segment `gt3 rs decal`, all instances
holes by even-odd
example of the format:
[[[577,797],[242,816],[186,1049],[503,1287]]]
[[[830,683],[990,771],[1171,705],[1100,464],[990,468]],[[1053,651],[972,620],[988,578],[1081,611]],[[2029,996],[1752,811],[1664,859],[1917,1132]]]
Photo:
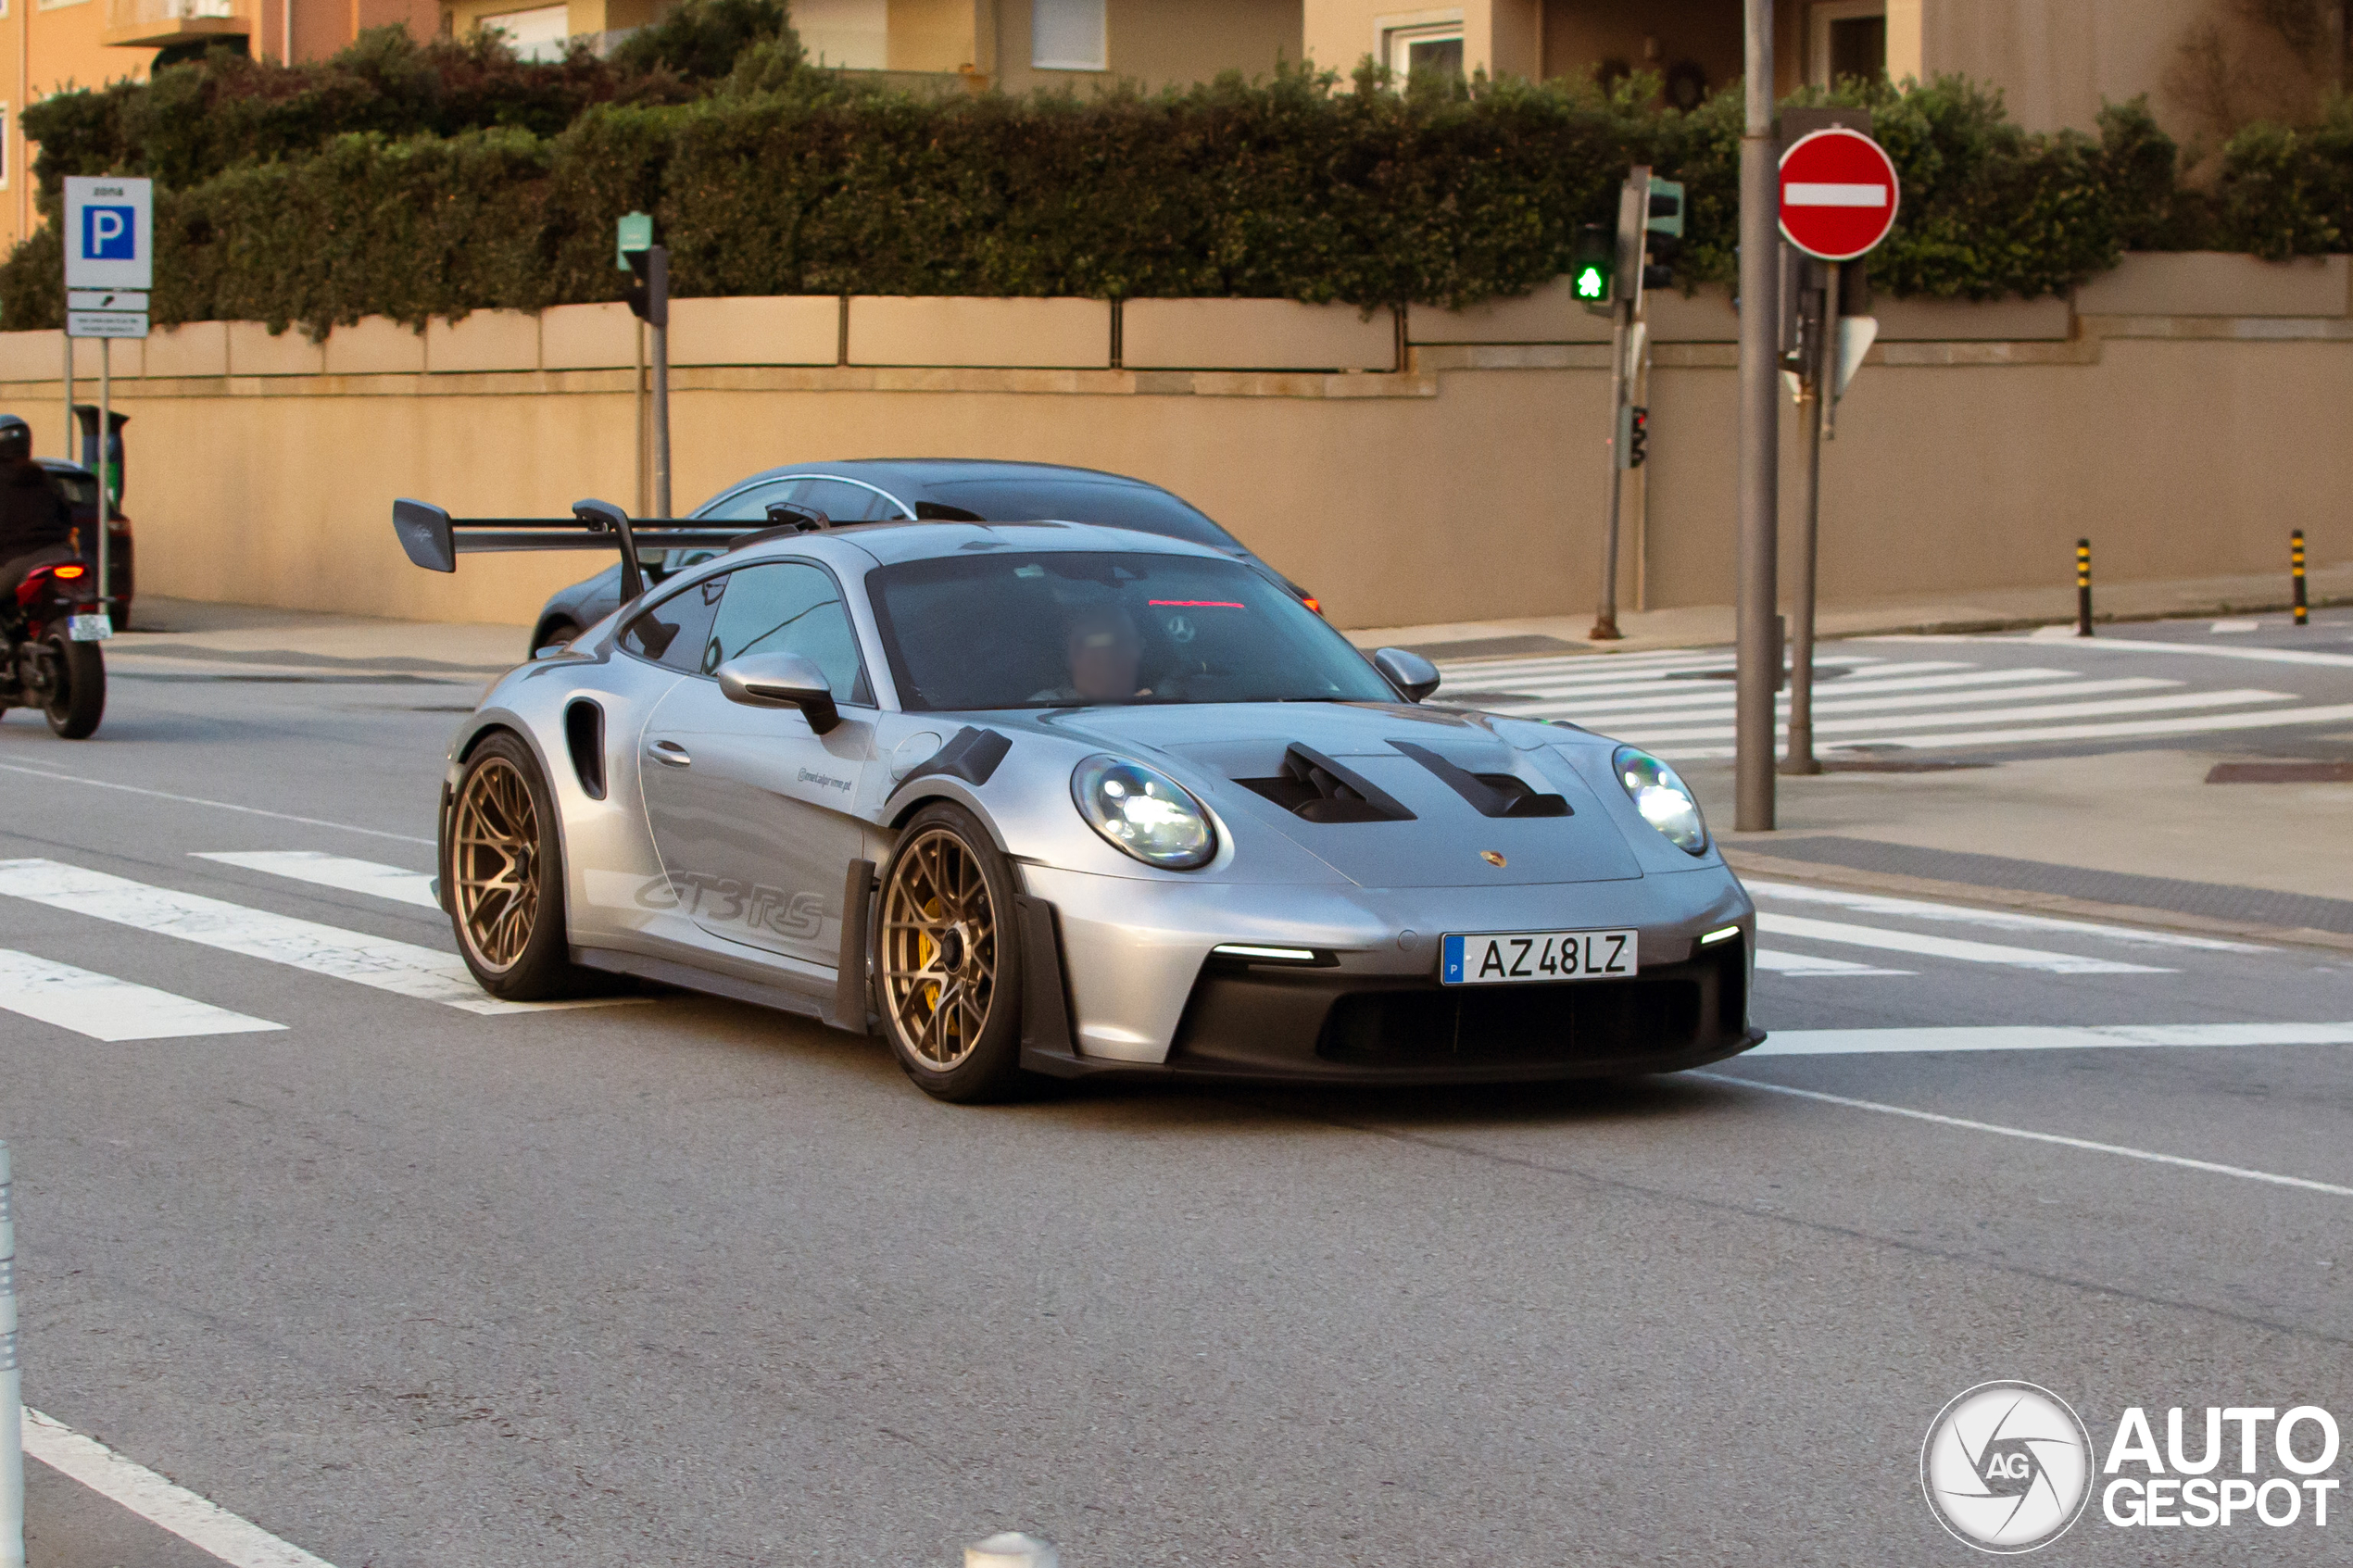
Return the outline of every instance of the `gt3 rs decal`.
[[[647,880],[635,888],[631,900],[641,909],[676,911],[703,922],[724,924],[736,923],[795,939],[815,938],[823,929],[824,903],[821,895],[807,890],[794,895],[774,887],[693,872],[683,872]]]

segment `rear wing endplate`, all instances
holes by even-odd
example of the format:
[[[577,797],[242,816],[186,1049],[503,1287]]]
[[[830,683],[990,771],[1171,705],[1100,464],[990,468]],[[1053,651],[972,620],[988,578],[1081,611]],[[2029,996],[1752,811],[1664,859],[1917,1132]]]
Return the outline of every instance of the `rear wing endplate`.
[[[575,502],[570,518],[505,518],[453,519],[446,509],[416,499],[395,500],[393,526],[410,562],[434,571],[454,572],[457,555],[494,551],[617,549],[622,560],[623,602],[636,598],[646,590],[640,549],[732,546],[762,524],[713,527],[678,519],[631,520],[618,506],[594,498]]]

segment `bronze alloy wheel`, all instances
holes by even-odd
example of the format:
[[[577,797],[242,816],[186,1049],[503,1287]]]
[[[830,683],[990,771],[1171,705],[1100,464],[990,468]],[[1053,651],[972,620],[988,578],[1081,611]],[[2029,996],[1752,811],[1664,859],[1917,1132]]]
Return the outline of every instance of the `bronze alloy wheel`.
[[[925,1069],[942,1073],[964,1063],[984,1039],[998,996],[1000,947],[998,913],[984,870],[961,836],[942,824],[922,827],[896,856],[882,899],[880,946],[884,1009],[893,1034],[909,1055]]]
[[[455,805],[449,860],[457,926],[477,965],[493,973],[504,973],[521,960],[531,941],[541,909],[541,824],[532,791],[521,770],[504,757],[491,756],[466,776]]]

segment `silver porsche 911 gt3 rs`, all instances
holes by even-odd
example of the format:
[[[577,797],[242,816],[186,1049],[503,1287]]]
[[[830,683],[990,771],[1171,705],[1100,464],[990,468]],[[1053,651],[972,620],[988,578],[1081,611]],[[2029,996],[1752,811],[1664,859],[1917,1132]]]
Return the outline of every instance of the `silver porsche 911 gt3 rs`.
[[[495,684],[455,735],[441,802],[440,893],[466,961],[487,990],[510,999],[558,997],[625,974],[768,1004],[887,1039],[914,1082],[943,1099],[986,1099],[1014,1092],[1026,1075],[1175,1074],[1339,1082],[1498,1081],[1673,1071],[1732,1055],[1763,1038],[1747,1022],[1755,913],[1671,768],[1582,729],[1428,706],[1437,671],[1400,649],[1368,659],[1266,576],[1204,546],[1099,526],[901,521],[752,533]],[[573,519],[455,522],[436,508],[403,501],[395,520],[413,560],[447,571],[466,549],[619,546],[633,590],[637,543],[696,544],[700,536],[583,502]]]

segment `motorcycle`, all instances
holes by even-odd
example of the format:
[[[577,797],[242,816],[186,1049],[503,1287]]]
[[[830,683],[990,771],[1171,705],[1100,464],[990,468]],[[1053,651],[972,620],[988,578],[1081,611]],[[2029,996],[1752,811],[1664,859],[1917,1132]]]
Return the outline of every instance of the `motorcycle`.
[[[13,612],[0,619],[0,711],[8,707],[39,708],[55,734],[65,739],[86,738],[97,730],[105,709],[106,683],[100,643],[112,634],[112,625],[99,602],[95,574],[83,561],[68,560],[36,566],[14,590]]]

